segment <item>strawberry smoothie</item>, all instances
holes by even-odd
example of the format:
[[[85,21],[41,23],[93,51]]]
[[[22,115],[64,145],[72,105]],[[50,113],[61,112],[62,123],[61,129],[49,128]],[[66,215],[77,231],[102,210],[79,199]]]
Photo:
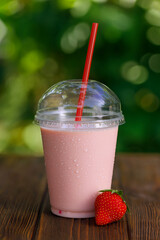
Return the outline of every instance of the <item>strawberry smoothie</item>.
[[[95,215],[94,210],[94,202],[99,190],[104,189],[110,189],[111,185],[114,161],[118,127],[116,126],[109,128],[82,130],[58,130],[50,128],[45,128],[41,126],[41,131],[43,143],[44,153],[50,199],[51,209],[54,214],[66,217],[81,218],[92,217]]]
[[[113,91],[103,84],[97,81],[93,80],[88,81],[83,109],[83,115],[80,117],[81,121],[75,121],[75,115],[77,118],[77,110],[82,105],[77,105],[82,84],[82,81],[73,79],[60,82],[55,84],[45,92],[39,101],[35,117],[35,122],[39,125],[41,129],[46,169],[50,199],[51,209],[54,214],[64,217],[81,218],[93,217],[95,215],[94,206],[94,202],[99,190],[111,188],[113,170],[118,127],[125,122],[121,109],[121,105],[120,101]]]

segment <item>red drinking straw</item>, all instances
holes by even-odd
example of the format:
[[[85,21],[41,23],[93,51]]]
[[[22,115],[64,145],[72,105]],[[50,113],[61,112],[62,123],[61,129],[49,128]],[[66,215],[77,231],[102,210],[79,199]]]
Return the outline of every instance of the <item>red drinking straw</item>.
[[[94,48],[97,32],[98,27],[98,23],[93,23],[92,26],[90,37],[88,48],[85,64],[83,75],[81,88],[78,103],[77,110],[76,114],[75,121],[81,121],[82,113],[83,113],[83,109],[85,98],[87,86],[89,76],[91,65],[92,59]]]

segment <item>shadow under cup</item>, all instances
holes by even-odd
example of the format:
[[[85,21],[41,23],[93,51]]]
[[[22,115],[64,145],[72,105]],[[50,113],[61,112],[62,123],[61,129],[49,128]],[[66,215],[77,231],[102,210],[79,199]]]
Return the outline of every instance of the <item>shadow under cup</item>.
[[[120,102],[116,95],[106,86],[96,81],[89,81],[88,83],[82,119],[79,123],[75,121],[76,110],[81,84],[81,80],[67,80],[59,83],[51,87],[42,97],[39,102],[38,109],[35,118],[36,123],[40,125],[42,137],[47,177],[51,208],[52,212],[57,215],[64,217],[77,218],[83,218],[94,217],[94,205],[95,199],[98,194],[99,190],[111,188],[113,170],[117,137],[118,130],[118,126],[124,122],[124,118],[121,109]]]

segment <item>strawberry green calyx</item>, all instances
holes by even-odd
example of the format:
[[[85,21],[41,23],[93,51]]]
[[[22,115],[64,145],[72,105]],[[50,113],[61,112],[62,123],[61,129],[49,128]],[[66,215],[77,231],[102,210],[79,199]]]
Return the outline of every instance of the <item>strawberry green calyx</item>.
[[[108,192],[106,191],[113,193],[111,194],[116,193],[121,196],[123,195],[123,191],[122,190],[118,190],[108,189],[104,189],[106,190],[101,190],[98,192]]]
[[[127,212],[130,213],[130,210],[126,202],[123,197],[123,191],[121,190],[105,189],[103,190],[98,191],[103,193],[104,192],[111,192],[111,194],[114,194],[115,193],[119,195],[122,199],[126,205],[127,207]]]

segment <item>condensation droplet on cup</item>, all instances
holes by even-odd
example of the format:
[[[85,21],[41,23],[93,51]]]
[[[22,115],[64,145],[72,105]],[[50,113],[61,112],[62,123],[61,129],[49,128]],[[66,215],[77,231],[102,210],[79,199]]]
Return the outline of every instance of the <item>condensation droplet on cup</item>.
[[[79,165],[80,164],[76,164],[77,168]]]
[[[74,159],[74,163],[75,162],[78,160]]]
[[[78,172],[80,171],[76,170],[76,174],[80,173]]]

